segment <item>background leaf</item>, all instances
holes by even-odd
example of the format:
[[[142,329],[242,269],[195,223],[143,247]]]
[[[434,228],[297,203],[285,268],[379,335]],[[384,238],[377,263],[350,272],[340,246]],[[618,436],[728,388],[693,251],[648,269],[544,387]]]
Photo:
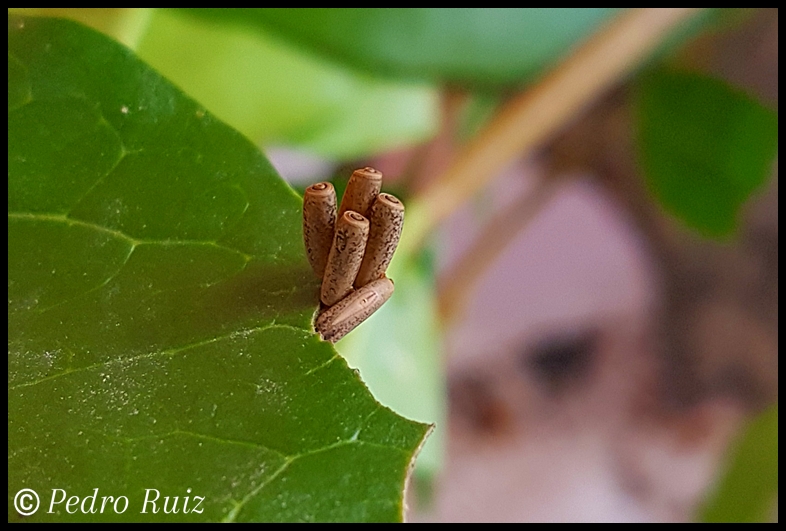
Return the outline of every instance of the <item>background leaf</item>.
[[[643,77],[639,92],[639,146],[642,166],[651,190],[664,207],[687,224],[710,236],[727,235],[734,230],[739,209],[753,191],[763,183],[770,174],[777,149],[777,115],[750,98],[719,81],[693,74],[661,71]]]
[[[425,83],[406,83],[377,79],[325,61],[301,51],[261,30],[253,30],[227,23],[220,17],[192,17],[180,11],[155,10],[137,48],[139,56],[164,74],[222,119],[258,143],[290,143],[325,156],[343,158],[375,154],[390,148],[422,141],[434,133],[437,124],[438,102],[436,91]]]
[[[64,20],[9,17],[9,269],[8,292],[9,332],[9,522],[21,519],[12,502],[19,488],[36,489],[44,507],[25,520],[400,520],[402,512],[402,490],[408,466],[429,427],[402,419],[379,404],[331,346],[318,340],[310,327],[318,288],[305,260],[301,239],[300,200],[247,139],[217,120],[126,50],[103,36]],[[98,496],[127,496],[131,504],[124,514],[68,514],[64,503],[47,512],[52,488],[85,498],[98,488]],[[164,496],[205,496],[204,514],[164,514],[160,507]],[[159,513],[141,514],[146,488],[160,491]]]
[[[527,81],[592,33],[620,10],[614,9],[557,9],[549,8],[485,9],[433,8],[385,9],[362,9],[190,9],[196,16],[226,19],[253,28],[266,27],[316,53],[370,72],[482,87],[498,87]]]
[[[778,477],[778,409],[777,404],[760,415],[749,424],[733,447],[728,458],[728,463],[721,479],[701,510],[701,520],[707,522],[751,522],[772,521],[772,508],[777,507]]]

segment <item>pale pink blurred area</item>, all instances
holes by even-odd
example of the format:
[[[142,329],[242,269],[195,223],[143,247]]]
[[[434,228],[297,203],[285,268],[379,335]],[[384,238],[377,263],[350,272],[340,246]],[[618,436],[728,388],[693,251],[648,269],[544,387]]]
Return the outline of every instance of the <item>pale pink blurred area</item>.
[[[599,318],[616,316],[641,317],[650,303],[652,278],[640,245],[621,211],[601,193],[589,179],[578,176],[561,184],[539,214],[488,269],[473,290],[472,302],[448,334],[449,358],[456,368],[475,357],[478,350],[494,352],[551,326],[566,327],[572,324],[592,324]],[[445,252],[446,262],[467,251],[467,236],[478,233],[473,226],[473,204],[452,218],[444,232],[449,243]],[[494,186],[507,190],[514,196],[526,192],[526,174],[499,179]],[[491,200],[496,202],[494,210],[506,208],[505,198]]]
[[[482,275],[463,314],[447,329],[447,363],[451,392],[450,434],[446,467],[436,485],[433,506],[411,514],[416,521],[617,521],[687,521],[713,477],[729,438],[742,416],[740,408],[732,403],[707,403],[686,414],[664,416],[655,402],[657,366],[648,338],[657,281],[644,245],[623,212],[586,176],[576,175],[565,181],[533,220]],[[549,349],[549,341],[578,358],[586,357],[556,386],[543,381],[527,362],[537,347]],[[471,204],[450,219],[443,233],[446,260],[459,259],[467,249],[466,236],[478,234],[483,218]],[[499,210],[511,199],[497,189],[526,194],[532,166],[523,163],[498,180],[489,195],[496,196]]]

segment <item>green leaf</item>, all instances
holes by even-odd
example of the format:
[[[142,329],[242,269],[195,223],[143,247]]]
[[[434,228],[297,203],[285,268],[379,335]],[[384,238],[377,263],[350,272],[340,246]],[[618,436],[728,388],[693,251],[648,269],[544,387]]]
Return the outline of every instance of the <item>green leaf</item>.
[[[192,13],[201,17],[222,18],[253,28],[272,28],[281,35],[313,52],[370,72],[480,87],[496,87],[520,83],[529,80],[591,34],[620,10],[614,9],[585,9],[522,8],[512,9],[413,8],[401,9],[258,9],[192,9]]]
[[[772,521],[772,508],[777,507],[778,475],[778,409],[777,404],[760,415],[748,425],[728,456],[727,464],[722,478],[700,511],[701,520],[707,522],[753,522]]]
[[[427,139],[436,132],[439,109],[438,97],[435,88],[422,83],[406,83],[377,79],[325,61],[301,51],[261,30],[254,31],[213,18],[196,18],[179,11],[155,10],[137,48],[139,56],[165,75],[216,115],[256,142],[294,144],[325,156],[340,158],[365,156]]]
[[[641,164],[651,190],[666,209],[690,226],[709,236],[725,236],[734,230],[738,213],[743,203],[770,176],[778,142],[778,122],[776,114],[745,95],[716,80],[693,74],[658,71],[644,77],[639,90],[638,109],[639,144]]]
[[[323,520],[401,520],[403,486],[411,459],[430,427],[401,418],[375,401],[358,377],[330,345],[317,339],[310,324],[316,305],[317,284],[306,263],[301,238],[300,198],[281,180],[263,156],[242,135],[221,123],[129,52],[100,34],[64,20],[9,17],[8,350],[8,521],[22,520],[13,500],[20,489],[35,489],[42,507],[24,521],[205,520],[262,521]],[[62,494],[82,498],[97,494],[96,512],[103,496],[128,497],[128,509],[115,515],[111,500],[103,512],[71,514],[66,501],[50,507]],[[200,513],[164,514],[164,496],[177,499],[204,497]],[[143,502],[156,496],[158,513]]]

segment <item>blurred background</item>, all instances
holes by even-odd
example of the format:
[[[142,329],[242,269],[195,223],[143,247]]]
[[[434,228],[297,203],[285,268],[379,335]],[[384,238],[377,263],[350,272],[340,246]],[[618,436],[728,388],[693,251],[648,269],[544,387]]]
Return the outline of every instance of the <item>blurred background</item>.
[[[279,173],[300,191],[312,183],[330,179],[340,191],[354,168],[371,165],[384,173],[383,189],[401,196],[407,206],[405,233],[389,274],[398,289],[388,305],[336,346],[383,404],[410,418],[436,423],[409,483],[409,521],[634,521],[777,520],[778,228],[777,178],[778,10],[621,10],[595,9],[435,10],[16,10],[74,18],[118,39],[212,112],[259,144]]]

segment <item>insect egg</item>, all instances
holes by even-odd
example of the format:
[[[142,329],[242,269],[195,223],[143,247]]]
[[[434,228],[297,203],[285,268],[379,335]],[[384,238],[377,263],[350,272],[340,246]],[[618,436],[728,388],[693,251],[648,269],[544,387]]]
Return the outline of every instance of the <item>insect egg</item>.
[[[333,184],[322,182],[310,186],[305,190],[303,208],[303,233],[307,257],[316,275],[323,278],[334,235],[336,216],[336,196]]]
[[[355,282],[355,287],[360,287],[372,281],[383,277],[397,247],[403,227],[404,211],[404,206],[395,196],[385,193],[380,193],[375,200],[371,208],[369,237],[362,263]]]
[[[370,209],[381,188],[382,178],[382,173],[370,167],[366,167],[354,171],[350,178],[342,199],[338,214],[339,218],[347,211],[354,211],[368,218]]]
[[[331,307],[323,311],[316,320],[315,327],[324,340],[335,343],[363,322],[381,307],[392,295],[394,288],[393,282],[385,277],[376,280],[356,290]]]
[[[321,291],[321,300],[324,305],[331,306],[341,300],[351,291],[363,258],[369,231],[369,222],[365,217],[354,211],[347,211],[337,220],[335,233],[325,269]]]

